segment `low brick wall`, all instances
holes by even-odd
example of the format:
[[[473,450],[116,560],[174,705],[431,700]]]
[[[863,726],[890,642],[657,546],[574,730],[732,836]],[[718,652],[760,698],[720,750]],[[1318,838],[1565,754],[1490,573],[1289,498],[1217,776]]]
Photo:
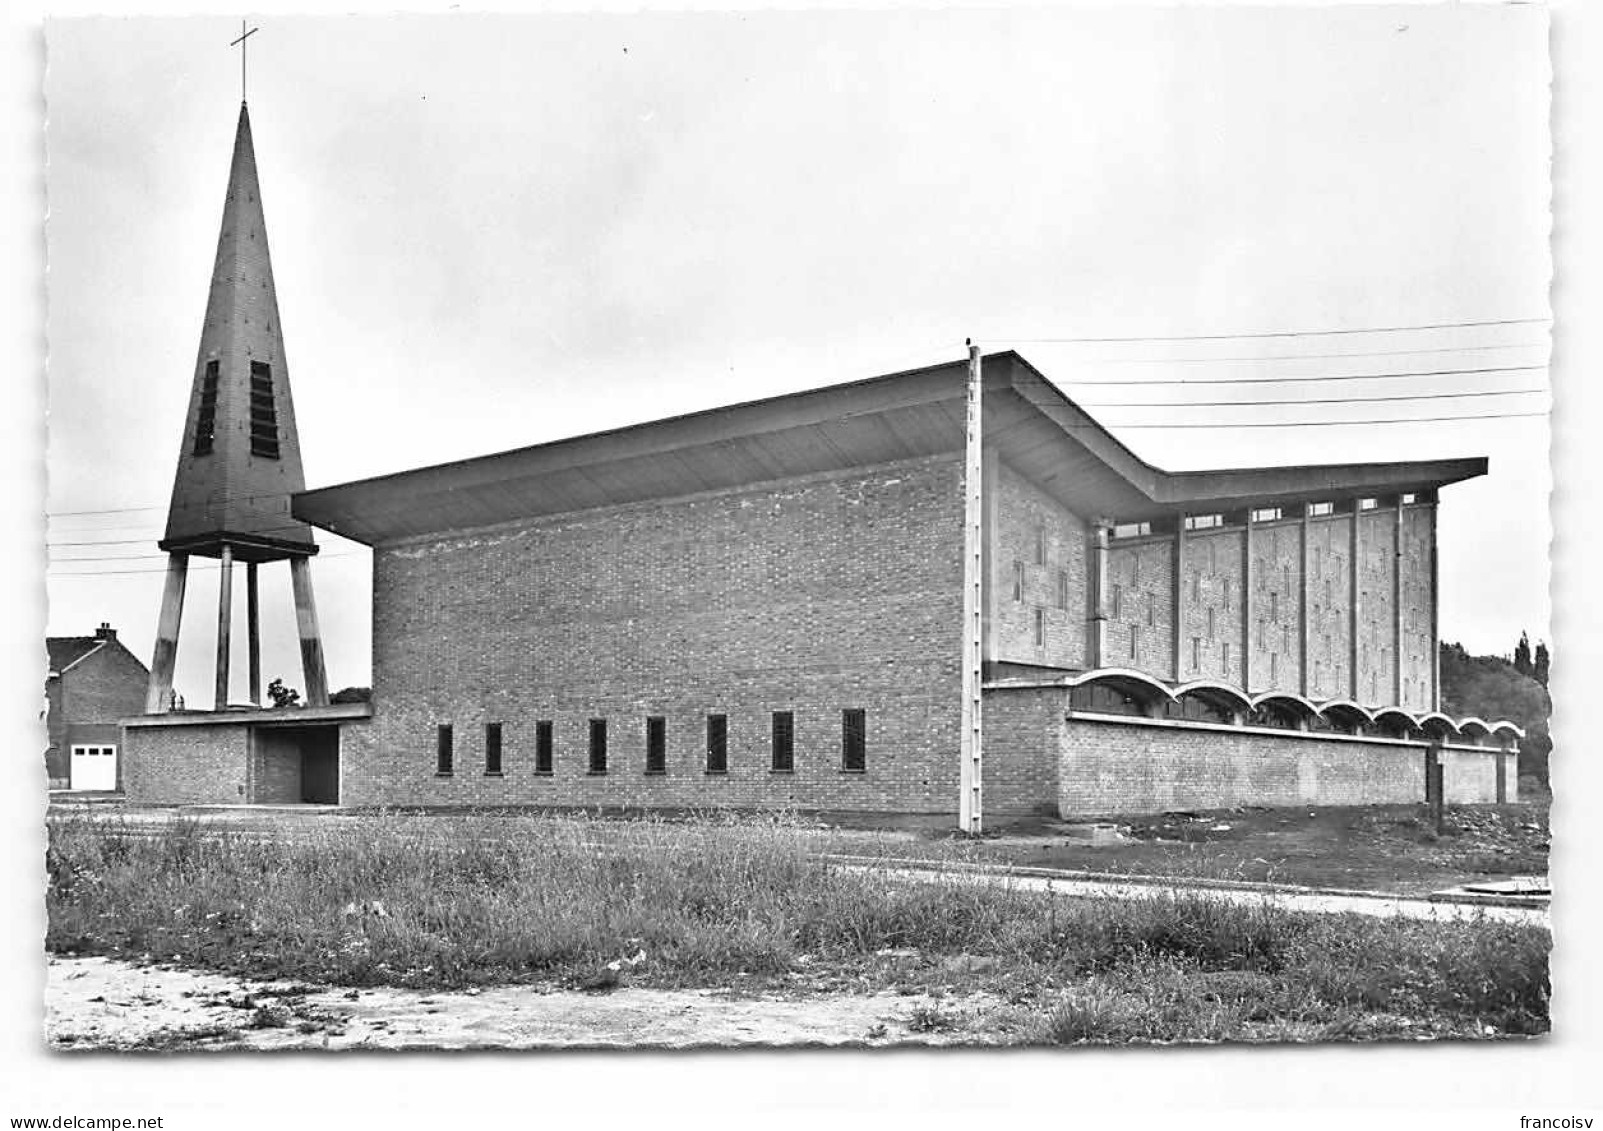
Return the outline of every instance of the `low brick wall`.
[[[1046,810],[1068,817],[1213,808],[1251,804],[1276,806],[1411,803],[1425,800],[1425,767],[1430,745],[1422,741],[1087,713],[1070,714],[1068,689],[1056,686],[988,687],[985,693],[985,809],[988,816],[1007,817]],[[1517,800],[1517,753],[1465,744],[1444,747],[1444,783],[1448,802],[1462,804]]]
[[[1059,760],[1058,804],[1061,815],[1157,812],[1253,804],[1273,806],[1419,803],[1425,799],[1425,766],[1430,746],[1423,741],[1081,714],[1064,721]],[[1497,801],[1497,762],[1504,759],[1507,800],[1516,798],[1507,768],[1514,755],[1497,749],[1457,746],[1445,749],[1444,782],[1449,803],[1488,803]]]
[[[123,730],[123,776],[125,796],[129,802],[147,804],[238,804],[246,801],[249,787],[248,774],[249,726],[230,724],[167,726],[125,726]]]

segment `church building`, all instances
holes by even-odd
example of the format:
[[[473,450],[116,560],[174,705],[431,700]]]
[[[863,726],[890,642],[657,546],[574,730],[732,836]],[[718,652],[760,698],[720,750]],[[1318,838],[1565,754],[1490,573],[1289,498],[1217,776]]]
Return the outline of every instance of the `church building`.
[[[303,491],[246,113],[242,109],[223,235],[218,260],[165,549],[256,562],[290,560],[313,702],[307,709],[226,711],[227,632],[221,634],[217,711],[179,714],[166,710],[183,584],[171,575],[146,716],[126,720],[129,793],[136,800],[318,800],[356,806],[768,807],[961,815],[963,825],[1038,812],[1083,815],[1236,805],[1408,802],[1441,788],[1455,802],[1513,798],[1517,727],[1439,713],[1437,531],[1440,491],[1488,470],[1484,458],[1169,473],[1141,460],[1016,352],[1000,352],[322,489]],[[308,573],[315,527],[373,548],[372,704],[327,705]],[[254,270],[242,298],[218,297]]]

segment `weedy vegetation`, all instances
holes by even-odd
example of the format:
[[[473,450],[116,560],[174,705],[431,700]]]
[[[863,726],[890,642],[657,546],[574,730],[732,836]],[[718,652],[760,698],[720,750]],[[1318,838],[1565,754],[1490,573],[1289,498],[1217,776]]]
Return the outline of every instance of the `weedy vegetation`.
[[[1308,1040],[1535,1034],[1548,1030],[1548,932],[1486,920],[1450,924],[1292,912],[1176,894],[1124,901],[1076,901],[979,881],[911,881],[825,862],[817,833],[784,816],[617,822],[573,817],[437,817],[379,815],[285,828],[230,829],[182,820],[154,826],[71,818],[51,822],[48,947],[58,953],[111,955],[312,983],[448,988],[526,981],[605,991],[622,984],[726,987],[800,995],[881,990],[981,996],[995,1004],[988,1017],[930,1006],[914,1018],[924,1032],[962,1027],[966,1036],[1031,1043]]]

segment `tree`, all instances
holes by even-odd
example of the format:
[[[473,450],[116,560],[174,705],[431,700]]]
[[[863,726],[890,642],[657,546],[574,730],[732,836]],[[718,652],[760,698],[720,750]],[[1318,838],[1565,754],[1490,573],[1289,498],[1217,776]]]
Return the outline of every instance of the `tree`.
[[[1533,678],[1545,688],[1548,687],[1550,666],[1550,654],[1545,642],[1540,642],[1536,645],[1533,663]]]
[[[1537,777],[1545,786],[1548,782],[1548,762],[1552,744],[1548,729],[1551,701],[1545,688],[1535,678],[1518,672],[1508,659],[1500,656],[1471,656],[1462,645],[1443,641],[1440,651],[1441,700],[1443,712],[1454,717],[1476,716],[1491,721],[1508,719],[1526,730],[1526,738],[1520,742],[1519,773]]]
[[[299,706],[300,694],[296,689],[285,686],[281,678],[275,678],[269,684],[267,689],[268,695],[274,707],[279,708]]]
[[[1518,674],[1528,677],[1533,676],[1533,666],[1530,643],[1527,635],[1523,630],[1513,656],[1513,667]]]
[[[370,702],[372,697],[370,688],[353,686],[342,689],[332,694],[329,698],[330,704],[339,704],[362,703]]]

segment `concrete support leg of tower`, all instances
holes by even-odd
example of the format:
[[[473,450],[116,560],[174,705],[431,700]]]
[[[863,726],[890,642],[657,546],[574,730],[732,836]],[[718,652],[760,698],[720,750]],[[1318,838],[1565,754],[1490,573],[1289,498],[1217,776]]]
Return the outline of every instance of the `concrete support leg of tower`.
[[[324,706],[329,704],[325,670],[309,568],[309,559],[304,557],[290,558],[291,576],[305,681],[307,689],[306,701],[309,706]]]
[[[226,710],[229,688],[231,641],[231,605],[233,556],[231,546],[224,545],[221,550],[221,561],[219,579],[219,601],[216,649],[216,672],[214,696],[214,710]]]
[[[172,705],[170,700],[174,678],[176,654],[187,578],[188,554],[170,553],[154,652],[150,671],[145,709],[146,714],[166,713]]]
[[[261,679],[259,611],[258,564],[253,561],[246,564],[247,594],[248,683],[249,701],[254,706],[261,706]]]

